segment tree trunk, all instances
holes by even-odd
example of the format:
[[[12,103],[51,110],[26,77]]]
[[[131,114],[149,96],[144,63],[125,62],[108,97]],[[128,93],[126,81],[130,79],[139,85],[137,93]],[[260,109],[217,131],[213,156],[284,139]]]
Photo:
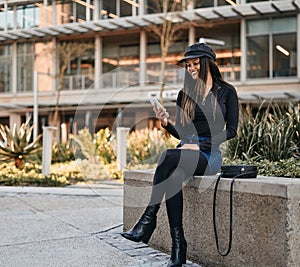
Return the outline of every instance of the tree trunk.
[[[60,94],[61,92],[63,87],[64,77],[64,72],[66,68],[66,65],[63,65],[61,69],[61,74],[59,76],[59,85],[57,89],[56,101],[54,113],[53,119],[54,123],[57,124],[59,116],[59,110]]]
[[[165,78],[166,62],[166,58],[168,51],[169,46],[163,46],[162,44],[161,48],[162,52],[161,62],[160,79],[160,100],[162,104],[163,102],[163,93],[165,86],[166,76]]]
[[[24,164],[24,158],[22,157],[23,158],[17,157],[13,160],[15,160],[15,167],[18,169],[22,169],[22,168]]]
[[[160,101],[163,102],[163,93],[165,85],[165,71],[166,65],[165,61],[162,61],[161,63],[161,67],[160,82],[161,83],[160,86],[160,92],[159,97],[160,95]]]

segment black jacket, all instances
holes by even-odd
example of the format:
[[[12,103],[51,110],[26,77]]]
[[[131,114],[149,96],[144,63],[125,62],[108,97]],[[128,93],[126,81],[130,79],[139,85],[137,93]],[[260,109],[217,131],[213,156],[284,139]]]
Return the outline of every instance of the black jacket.
[[[164,128],[173,136],[178,139],[185,141],[185,142],[191,138],[205,137],[206,141],[199,141],[200,150],[205,151],[217,147],[222,143],[236,136],[239,117],[239,109],[237,93],[234,87],[229,84],[223,83],[213,87],[206,98],[205,103],[206,104],[196,103],[195,116],[194,120],[191,123],[184,125],[180,122],[180,110],[183,93],[182,89],[179,92],[176,103],[176,112],[175,125],[169,122]],[[215,119],[213,115],[213,103],[212,99],[216,94],[217,100]]]

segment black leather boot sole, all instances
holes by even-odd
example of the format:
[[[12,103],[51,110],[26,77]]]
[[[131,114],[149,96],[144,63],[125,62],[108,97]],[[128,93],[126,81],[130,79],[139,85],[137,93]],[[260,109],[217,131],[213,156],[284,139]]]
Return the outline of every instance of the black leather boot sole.
[[[137,242],[141,242],[148,243],[156,227],[156,215],[158,211],[160,206],[158,205],[154,205],[152,206],[148,206],[143,214],[140,219],[132,229],[126,232],[121,233],[121,236],[132,241]]]
[[[154,221],[148,224],[144,224],[140,222],[139,222],[130,230],[121,234],[123,237],[129,240],[136,242],[141,242],[141,241],[147,244],[149,241],[156,227],[156,220],[152,220]]]

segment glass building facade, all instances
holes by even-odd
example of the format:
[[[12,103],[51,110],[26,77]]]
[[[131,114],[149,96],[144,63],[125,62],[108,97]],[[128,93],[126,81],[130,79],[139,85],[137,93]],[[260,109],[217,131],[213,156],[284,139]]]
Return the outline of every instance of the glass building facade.
[[[215,49],[217,56],[217,61],[224,79],[236,85],[241,100],[254,102],[269,95],[284,101],[287,95],[297,100],[299,96],[298,82],[300,77],[298,66],[299,59],[299,8],[293,0],[280,1],[224,0],[202,1],[195,0],[179,1],[171,1],[167,11],[158,5],[159,1],[125,0],[76,0],[46,1],[0,1],[0,93],[3,97],[3,121],[18,114],[22,118],[33,114],[33,93],[37,86],[43,121],[50,122],[54,106],[58,105],[62,113],[61,122],[66,123],[73,120],[77,105],[84,111],[85,107],[111,104],[111,112],[102,109],[103,117],[96,119],[96,129],[112,125],[112,119],[123,106],[136,100],[130,98],[133,94],[146,98],[151,94],[155,94],[159,91],[158,84],[162,82],[162,51],[160,33],[166,22],[172,22],[172,27],[177,29],[167,53],[163,59],[167,66],[163,76],[166,87],[164,97],[172,102],[183,81],[183,67],[177,63],[188,44],[200,41],[200,37]],[[93,118],[93,112],[89,112],[89,118]],[[84,115],[80,116],[84,125]],[[57,93],[60,97],[58,103]]]

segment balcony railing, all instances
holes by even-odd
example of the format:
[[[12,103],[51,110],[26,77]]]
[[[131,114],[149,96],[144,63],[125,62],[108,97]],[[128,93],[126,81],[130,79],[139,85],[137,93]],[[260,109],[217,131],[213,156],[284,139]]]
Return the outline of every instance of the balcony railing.
[[[90,74],[74,75],[67,75],[64,77],[63,90],[79,90],[98,89],[113,88],[117,89],[129,87],[134,86],[138,86],[140,83],[140,71],[130,71],[119,68],[103,75],[100,77],[99,81],[95,82],[95,76]],[[168,86],[177,86],[183,84],[184,74],[184,69],[179,67],[173,68],[168,68],[165,73],[165,84]],[[235,81],[240,79],[240,67],[238,66],[234,67],[230,66],[220,66],[220,69],[225,80],[230,81]],[[160,71],[147,69],[144,84],[157,84],[161,83]],[[95,88],[97,84],[98,88]]]
[[[94,87],[94,75],[86,75],[83,74],[79,75],[68,75],[64,76],[63,86],[63,90],[84,90],[89,89]]]
[[[119,69],[117,69],[112,71],[101,76],[98,82],[95,82],[95,75],[65,75],[63,85],[63,90],[85,90],[89,89],[116,88],[123,88],[133,86],[138,86],[140,83],[140,72],[136,71],[130,71]],[[165,84],[172,86],[182,84],[184,75],[184,70],[181,68],[174,68],[172,69],[167,69],[165,73]],[[146,74],[145,80],[144,84],[156,84],[161,82],[160,71],[148,70]],[[96,88],[96,84],[97,84],[99,88]]]

